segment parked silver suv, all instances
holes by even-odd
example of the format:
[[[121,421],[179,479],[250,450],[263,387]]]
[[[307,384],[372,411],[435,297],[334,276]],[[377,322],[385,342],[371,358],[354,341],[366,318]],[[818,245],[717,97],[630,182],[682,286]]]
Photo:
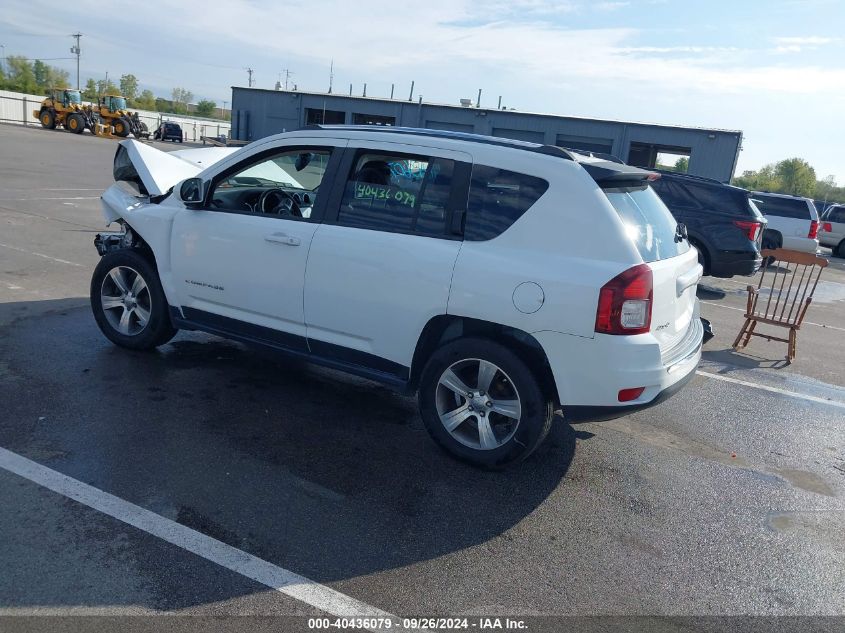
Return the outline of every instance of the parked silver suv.
[[[821,245],[826,246],[832,249],[834,256],[845,258],[845,204],[835,204],[827,208],[821,218],[821,225],[819,231],[819,241]]]

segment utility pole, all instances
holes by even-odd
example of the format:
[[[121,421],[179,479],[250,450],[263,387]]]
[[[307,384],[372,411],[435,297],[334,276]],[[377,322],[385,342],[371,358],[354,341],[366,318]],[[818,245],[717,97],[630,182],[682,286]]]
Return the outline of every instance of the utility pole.
[[[330,70],[330,78],[329,85],[328,94],[332,94],[333,78],[333,58],[331,59]]]
[[[287,68],[282,71],[285,73],[285,90],[287,91],[288,89],[289,79],[294,73],[289,70]]]
[[[244,69],[248,72],[248,87],[252,88],[253,86],[253,74],[254,70],[253,69],[248,67],[248,68]]]
[[[77,90],[80,90],[80,58],[81,52],[80,43],[81,33],[77,32],[77,33],[71,35],[71,37],[75,38],[76,42],[75,46],[71,47],[70,52],[76,55],[76,76]]]
[[[7,73],[6,62],[5,49],[5,45],[0,44],[0,50],[2,50],[2,59],[3,63],[2,68],[5,73]]]

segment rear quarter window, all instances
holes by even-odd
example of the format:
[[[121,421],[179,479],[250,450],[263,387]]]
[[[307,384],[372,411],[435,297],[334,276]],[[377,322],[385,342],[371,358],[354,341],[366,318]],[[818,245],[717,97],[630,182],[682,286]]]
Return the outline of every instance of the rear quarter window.
[[[676,241],[676,222],[663,202],[651,187],[645,185],[636,187],[604,188],[603,191],[623,222],[626,235],[635,245],[644,262],[652,262],[671,258],[687,252],[690,248],[687,240]]]
[[[756,204],[761,213],[765,216],[770,216],[783,217],[795,219],[810,220],[812,217],[808,204],[805,200],[796,198],[784,198],[755,194],[753,197]]]
[[[473,165],[464,235],[464,239],[470,241],[481,241],[495,238],[506,230],[528,210],[548,189],[548,182],[543,179],[525,174],[482,165]]]

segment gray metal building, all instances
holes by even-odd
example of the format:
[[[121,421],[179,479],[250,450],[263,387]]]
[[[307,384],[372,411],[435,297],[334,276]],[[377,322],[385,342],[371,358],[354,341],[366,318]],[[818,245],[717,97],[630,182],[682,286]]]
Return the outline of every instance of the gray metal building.
[[[664,155],[661,162],[672,164],[679,156],[689,157],[689,173],[728,182],[733,175],[742,141],[742,131],[605,120],[479,107],[464,101],[464,105],[446,105],[404,100],[293,91],[232,87],[232,138],[250,141],[284,131],[294,130],[309,124],[362,124],[408,126],[476,133],[613,154],[634,165],[655,168],[659,154]]]

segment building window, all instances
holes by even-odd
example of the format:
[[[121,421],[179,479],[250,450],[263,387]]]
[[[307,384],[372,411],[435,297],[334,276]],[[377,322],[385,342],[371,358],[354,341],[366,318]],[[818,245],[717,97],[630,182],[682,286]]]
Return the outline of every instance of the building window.
[[[395,117],[370,114],[353,113],[352,118],[353,125],[369,125],[390,126],[394,126],[396,121]]]
[[[308,108],[306,111],[306,125],[335,124],[345,124],[345,112],[312,108]]]
[[[648,169],[657,168],[663,168],[675,171],[684,172],[688,170],[689,159],[691,155],[691,147],[672,146],[639,142],[631,142],[627,164]]]

